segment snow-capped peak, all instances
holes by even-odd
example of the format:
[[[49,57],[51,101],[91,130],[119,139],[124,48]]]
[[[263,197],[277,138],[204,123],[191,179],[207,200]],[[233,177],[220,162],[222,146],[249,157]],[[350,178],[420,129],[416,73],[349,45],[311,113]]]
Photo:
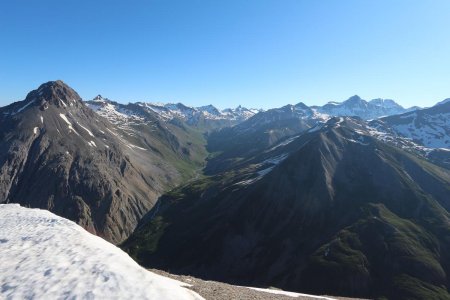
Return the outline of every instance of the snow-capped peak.
[[[156,103],[148,102],[144,103],[138,103],[157,113],[162,119],[167,120],[175,118],[181,119],[191,124],[202,118],[206,120],[217,120],[240,121],[246,120],[258,112],[258,110],[247,109],[247,108],[240,106],[234,109],[225,109],[221,110],[212,105],[208,105],[197,107],[193,107],[187,106],[181,103]]]
[[[99,114],[113,122],[115,124],[120,123],[125,126],[129,119],[141,118],[142,110],[155,114],[163,121],[169,121],[173,119],[179,119],[184,121],[188,124],[193,125],[199,124],[199,122],[208,121],[222,121],[218,124],[226,124],[231,125],[236,124],[249,118],[259,112],[259,110],[253,109],[248,109],[239,105],[236,109],[227,109],[221,110],[212,105],[208,105],[197,107],[191,107],[179,102],[175,103],[138,102],[125,105],[110,100],[98,94],[93,100],[86,102],[88,106]],[[139,112],[135,111],[134,107],[138,107]]]
[[[379,98],[369,101],[369,103],[383,108],[389,109],[391,108],[402,109],[403,107],[395,102],[395,101],[391,99],[386,99]]]
[[[218,116],[222,115],[221,114],[221,113],[217,108],[210,104],[205,106],[197,107],[197,110],[213,115]]]
[[[384,116],[403,113],[408,111],[394,101],[390,99],[374,99],[368,102],[357,95],[356,94],[343,102],[329,102],[323,106],[316,106],[312,107],[318,112],[332,116],[357,116],[366,119],[372,119]]]
[[[92,101],[99,102],[103,102],[109,99],[105,98],[103,98],[100,94],[98,95],[95,97],[94,97]]]

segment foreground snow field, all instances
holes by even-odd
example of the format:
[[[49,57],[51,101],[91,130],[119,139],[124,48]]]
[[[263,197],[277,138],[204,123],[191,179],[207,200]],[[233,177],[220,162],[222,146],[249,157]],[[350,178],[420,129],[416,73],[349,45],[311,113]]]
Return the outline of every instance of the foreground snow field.
[[[184,288],[187,284],[152,273],[142,268],[120,249],[100,238],[89,233],[74,223],[44,210],[24,208],[14,204],[0,205],[0,298],[17,299],[135,299],[154,299],[197,300],[203,298],[191,290]]]

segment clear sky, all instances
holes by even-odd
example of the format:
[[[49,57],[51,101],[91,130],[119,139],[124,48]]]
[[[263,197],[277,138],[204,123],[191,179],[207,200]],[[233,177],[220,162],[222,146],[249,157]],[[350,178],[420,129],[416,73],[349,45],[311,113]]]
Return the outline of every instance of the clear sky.
[[[344,100],[356,93],[366,100],[380,97],[394,99],[404,106],[429,106],[450,96],[450,1],[446,0],[308,0],[202,0],[135,0],[120,1],[110,0],[16,0],[0,2],[0,106],[23,99],[28,91],[49,80],[62,79],[76,90],[86,100],[98,94],[123,102],[136,101],[182,102],[188,105],[204,105],[210,103],[222,108],[241,105],[266,108],[302,101],[309,105]]]

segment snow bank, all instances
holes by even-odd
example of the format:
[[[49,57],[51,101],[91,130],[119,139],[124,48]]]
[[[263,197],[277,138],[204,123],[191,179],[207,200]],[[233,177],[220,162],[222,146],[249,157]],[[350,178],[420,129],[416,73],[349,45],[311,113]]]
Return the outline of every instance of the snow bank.
[[[185,288],[186,284],[152,273],[142,268],[120,249],[100,238],[89,233],[74,223],[44,210],[23,208],[15,204],[0,205],[0,298],[17,299],[62,299],[154,299],[195,300],[204,299],[192,291]]]

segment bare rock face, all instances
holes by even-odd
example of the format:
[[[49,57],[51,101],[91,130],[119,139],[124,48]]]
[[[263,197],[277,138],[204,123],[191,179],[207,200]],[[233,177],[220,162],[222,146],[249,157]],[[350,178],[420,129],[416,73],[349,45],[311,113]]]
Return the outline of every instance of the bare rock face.
[[[63,82],[58,80],[46,83],[28,94],[25,100],[0,108],[0,203],[16,202],[22,205],[47,209],[59,215],[75,221],[90,231],[114,243],[122,242],[133,230],[142,216],[151,209],[159,195],[169,186],[177,182],[180,177],[175,168],[163,162],[159,155],[144,145],[136,146],[137,141],[129,138],[127,134],[85,106],[78,94]]]

